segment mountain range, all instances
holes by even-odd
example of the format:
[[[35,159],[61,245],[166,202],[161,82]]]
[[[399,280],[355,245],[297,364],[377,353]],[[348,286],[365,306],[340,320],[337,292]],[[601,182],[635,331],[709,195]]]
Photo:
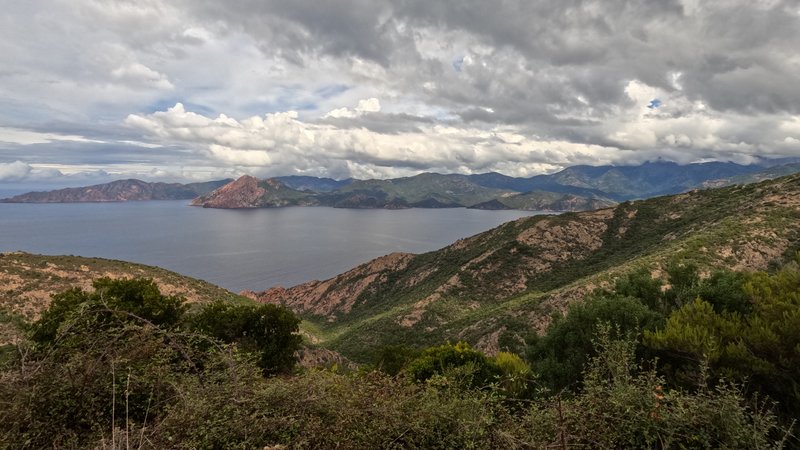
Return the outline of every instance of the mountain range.
[[[800,163],[793,160],[764,160],[756,164],[744,165],[727,162],[715,162],[680,165],[671,162],[657,161],[635,166],[572,166],[554,174],[520,178],[494,173],[469,175],[424,173],[415,176],[382,180],[333,179],[304,176],[286,176],[260,180],[246,175],[237,179],[188,184],[150,183],[138,180],[122,180],[100,185],[23,194],[1,201],[17,203],[128,201],[145,200],[193,199],[193,205],[211,208],[260,208],[294,206],[325,206],[343,208],[375,208],[396,209],[416,207],[431,208],[466,207],[480,209],[510,209],[552,211],[583,211],[611,206],[624,201],[685,192],[693,189],[738,184],[774,178],[800,171]]]
[[[92,202],[139,201],[154,200],[189,200],[208,193],[232,181],[230,179],[188,184],[152,182],[147,182],[135,179],[126,179],[107,183],[83,187],[69,188],[43,192],[31,192],[0,200],[5,203],[59,203]]]

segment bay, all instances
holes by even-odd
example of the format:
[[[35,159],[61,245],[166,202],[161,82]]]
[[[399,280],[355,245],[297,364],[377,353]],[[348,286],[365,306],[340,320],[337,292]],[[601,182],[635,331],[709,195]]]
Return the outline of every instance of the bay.
[[[505,222],[538,213],[525,211],[486,211],[461,208],[447,209],[364,210],[313,207],[243,210],[204,209],[190,206],[184,201],[149,201],[143,202],[48,204],[0,204],[0,252],[19,251],[55,255],[72,255],[118,259],[162,267],[186,275],[202,279],[236,292],[247,289],[262,290],[275,285],[290,286],[315,279],[329,278],[376,257],[393,252],[421,253],[438,249],[459,239],[485,231]]]

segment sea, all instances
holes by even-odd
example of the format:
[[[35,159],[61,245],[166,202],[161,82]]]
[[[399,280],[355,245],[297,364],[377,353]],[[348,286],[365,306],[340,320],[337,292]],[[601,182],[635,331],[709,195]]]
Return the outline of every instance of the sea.
[[[116,259],[158,266],[185,275],[205,280],[235,292],[243,290],[263,290],[276,285],[287,287],[316,279],[327,279],[377,257],[394,252],[422,253],[439,249],[459,239],[485,231],[511,220],[541,213],[526,211],[490,211],[461,208],[443,209],[366,210],[311,207],[241,210],[207,209],[189,206],[188,201],[144,201],[138,202],[47,204],[0,204],[0,252],[19,251],[50,255],[70,255]]]

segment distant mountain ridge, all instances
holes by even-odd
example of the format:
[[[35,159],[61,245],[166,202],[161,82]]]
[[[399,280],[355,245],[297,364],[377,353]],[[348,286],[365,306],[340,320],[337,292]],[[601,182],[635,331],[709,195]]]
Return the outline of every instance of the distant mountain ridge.
[[[212,191],[232,181],[228,179],[206,182],[185,184],[175,183],[147,182],[136,179],[126,179],[103,184],[73,188],[68,188],[43,192],[31,192],[0,200],[0,202],[11,203],[63,203],[86,202],[110,202],[133,201],[162,200],[183,200],[192,199]]]
[[[431,208],[465,207],[490,210],[507,209],[550,211],[582,211],[612,206],[621,201],[673,194],[704,187],[724,185],[732,180],[768,179],[800,171],[800,165],[793,164],[774,166],[767,162],[749,165],[715,162],[681,165],[670,162],[657,161],[635,166],[573,166],[556,173],[525,178],[517,178],[495,173],[469,175],[425,173],[409,177],[381,180],[349,180],[338,181],[327,178],[301,177],[280,177],[259,181],[252,177],[242,177],[224,190],[218,190],[195,200],[192,204],[213,208],[248,208],[294,206],[328,206],[342,208],[371,209],[375,208],[398,209],[414,207]],[[253,193],[257,183],[259,195]]]
[[[589,197],[538,191],[523,194],[510,190],[478,185],[469,176],[454,174],[445,175],[430,173],[423,173],[416,176],[385,180],[351,180],[337,189],[328,191],[328,183],[321,192],[308,189],[313,184],[303,181],[304,190],[299,190],[286,184],[282,178],[259,180],[251,176],[245,176],[193,201],[192,205],[210,208],[225,208],[229,209],[295,206],[326,206],[340,208],[365,209],[446,208],[459,207],[474,207],[480,209],[495,209],[580,210],[612,205],[616,203],[593,194]]]
[[[280,176],[275,178],[290,188],[301,191],[326,192],[330,192],[339,189],[352,183],[357,180],[350,178],[343,180],[337,180],[330,178],[322,178],[310,176],[304,176],[292,175],[290,176]]]
[[[454,174],[422,173],[414,176],[381,180],[336,179],[293,175],[260,180],[248,175],[238,179],[193,184],[163,183],[148,183],[137,180],[124,180],[93,186],[23,194],[1,201],[18,203],[128,201],[137,200],[193,199],[193,205],[211,208],[263,208],[293,206],[325,206],[341,208],[370,209],[436,208],[467,207],[479,209],[511,209],[553,211],[581,211],[611,206],[619,202],[680,193],[699,188],[716,187],[769,179],[800,172],[800,163],[794,159],[765,160],[746,166],[728,162],[712,162],[683,165],[663,161],[649,162],[636,166],[573,166],[553,174],[519,178],[496,173],[466,175]]]

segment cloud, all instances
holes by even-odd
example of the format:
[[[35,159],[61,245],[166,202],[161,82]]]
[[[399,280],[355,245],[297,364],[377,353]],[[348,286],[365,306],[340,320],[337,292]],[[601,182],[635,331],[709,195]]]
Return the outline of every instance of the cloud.
[[[457,127],[434,123],[420,123],[416,130],[389,134],[369,130],[365,128],[343,128],[323,122],[315,123],[301,120],[296,112],[290,111],[250,117],[239,121],[224,115],[212,118],[186,110],[181,103],[169,109],[146,115],[130,115],[126,121],[128,125],[143,131],[148,136],[191,148],[209,158],[219,165],[231,167],[246,167],[259,172],[268,172],[273,175],[289,173],[323,173],[330,168],[336,168],[338,176],[375,177],[381,178],[427,170],[468,173],[498,170],[523,175],[530,175],[571,164],[611,162],[611,151],[600,147],[563,141],[534,140],[510,130],[499,127],[488,129]],[[379,103],[375,98],[361,102],[349,112],[373,115],[379,112]]]
[[[0,181],[19,181],[28,177],[32,170],[31,166],[20,161],[16,161],[11,163],[0,163]]]
[[[0,14],[0,124],[0,150],[4,161],[84,170],[99,167],[139,174],[152,170],[183,177],[247,171],[382,176],[426,170],[469,172],[496,170],[511,174],[532,174],[578,163],[635,163],[660,157],[681,162],[713,159],[744,161],[757,155],[792,156],[799,154],[800,92],[796,87],[800,17],[795,1],[746,1],[707,2],[684,0],[633,3],[626,0],[578,0],[569,2],[454,0],[345,0],[329,2],[263,0],[230,4],[208,0],[101,2],[93,0],[30,0]]]
[[[135,85],[159,89],[172,89],[175,87],[164,74],[155,71],[140,63],[131,63],[115,68],[111,73],[114,79]]]
[[[46,133],[28,130],[13,128],[8,128],[0,127],[0,142],[12,143],[28,145],[33,144],[49,143],[57,141],[63,141],[82,142],[86,143],[93,142],[103,142],[101,141],[93,140],[82,136],[61,134],[57,133]]]
[[[354,109],[350,109],[345,107],[336,109],[331,111],[324,116],[324,118],[355,118],[365,114],[379,112],[381,108],[379,100],[375,98],[369,98],[371,99],[360,100]]]

